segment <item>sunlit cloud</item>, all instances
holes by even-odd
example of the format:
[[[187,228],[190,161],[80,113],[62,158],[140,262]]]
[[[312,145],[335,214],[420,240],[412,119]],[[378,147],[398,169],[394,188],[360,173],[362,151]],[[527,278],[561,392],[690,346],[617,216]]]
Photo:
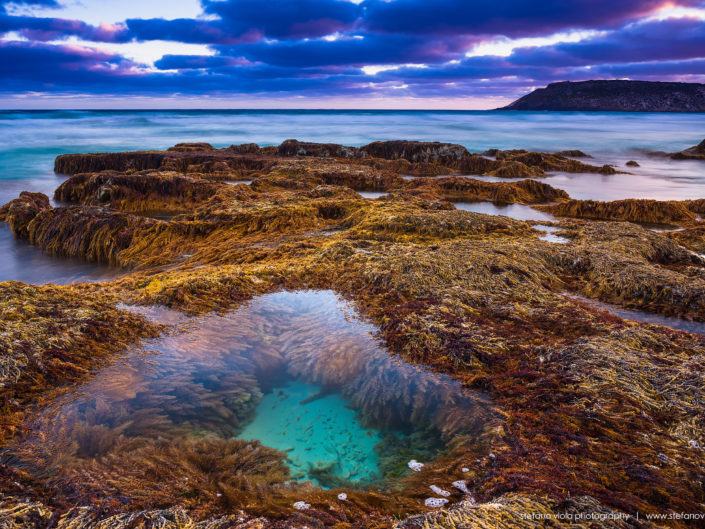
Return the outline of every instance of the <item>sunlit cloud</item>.
[[[606,34],[606,31],[590,30],[577,30],[564,33],[558,33],[542,37],[536,37],[513,39],[502,37],[478,44],[466,52],[466,57],[492,56],[508,57],[516,49],[520,48],[549,46],[560,43],[575,43],[590,38]]]

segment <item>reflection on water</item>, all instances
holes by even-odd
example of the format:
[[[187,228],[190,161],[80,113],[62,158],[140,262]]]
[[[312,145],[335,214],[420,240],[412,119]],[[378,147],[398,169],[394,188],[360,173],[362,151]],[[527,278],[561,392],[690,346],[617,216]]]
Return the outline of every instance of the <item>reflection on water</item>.
[[[391,357],[374,337],[374,327],[357,319],[352,311],[330,291],[282,292],[259,297],[230,314],[181,320],[179,332],[155,340],[146,347],[150,354],[133,349],[118,363],[104,369],[76,393],[60,399],[31,424],[32,431],[15,450],[37,443],[56,443],[53,453],[66,453],[59,461],[82,459],[74,446],[91,431],[129,439],[179,438],[210,435],[254,439],[286,452],[293,479],[310,479],[323,486],[364,484],[396,474],[413,456],[428,461],[430,447],[453,440],[457,435],[478,432],[487,424],[488,404],[484,397],[462,389],[458,382]],[[172,323],[180,319],[173,312],[151,311],[145,315]],[[91,457],[108,455],[117,441],[111,441],[91,450]],[[35,473],[46,470],[30,467]]]
[[[232,185],[244,184],[249,186],[253,182],[250,180],[239,180],[235,181],[223,181],[226,183]]]
[[[566,244],[570,242],[570,239],[555,234],[563,229],[559,227],[539,225],[533,225],[532,227],[537,230],[545,232],[544,234],[539,236],[539,239],[547,242],[559,244]]]
[[[549,214],[521,204],[495,204],[491,202],[454,202],[456,209],[492,215],[501,215],[524,221],[552,221],[556,219]]]
[[[372,199],[376,199],[386,195],[389,193],[385,192],[363,191],[358,191],[358,195],[359,194],[364,198]]]
[[[569,297],[580,301],[586,304],[599,309],[607,311],[624,319],[638,321],[644,323],[663,326],[680,331],[705,335],[705,323],[688,321],[680,318],[664,316],[620,307],[574,294],[565,294]]]
[[[27,283],[40,284],[52,283],[57,284],[67,284],[77,282],[106,281],[116,278],[120,275],[121,269],[94,263],[88,263],[77,259],[58,257],[53,256],[31,245],[25,241],[16,239],[7,224],[0,222],[0,277],[0,281],[8,281],[13,280]]]

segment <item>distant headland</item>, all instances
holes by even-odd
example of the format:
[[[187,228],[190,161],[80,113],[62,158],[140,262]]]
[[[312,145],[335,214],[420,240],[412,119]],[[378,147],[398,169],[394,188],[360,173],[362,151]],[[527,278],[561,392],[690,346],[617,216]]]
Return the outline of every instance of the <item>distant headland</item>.
[[[533,91],[499,110],[588,111],[662,112],[705,112],[705,84],[695,83],[636,81],[625,80],[595,80],[591,81],[551,83],[544,88]]]

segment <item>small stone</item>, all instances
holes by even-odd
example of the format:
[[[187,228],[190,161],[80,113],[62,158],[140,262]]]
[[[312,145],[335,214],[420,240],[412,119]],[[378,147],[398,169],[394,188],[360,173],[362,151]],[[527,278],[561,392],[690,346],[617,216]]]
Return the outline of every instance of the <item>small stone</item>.
[[[345,493],[341,493],[337,496],[339,500],[343,501],[347,500],[347,494]]]
[[[305,510],[310,508],[311,506],[310,504],[306,503],[303,501],[299,501],[295,503],[294,502],[293,507],[298,510]]]
[[[412,470],[416,472],[420,472],[424,466],[424,464],[417,461],[413,459],[408,463],[408,467]]]
[[[470,493],[469,492],[469,489],[467,487],[467,482],[464,480],[457,480],[452,483],[453,486],[462,492],[466,494]]]
[[[698,442],[694,440],[690,440],[689,442],[689,446],[693,448],[700,448],[700,446]]]
[[[468,467],[464,467],[461,469],[463,473],[467,473],[471,470]]]
[[[442,498],[441,498],[430,497],[425,500],[425,505],[428,507],[436,508],[444,506],[445,504],[449,502],[449,500]]]
[[[435,485],[431,485],[430,488],[433,492],[441,496],[448,497],[451,493],[448,491],[444,490],[439,487]]]

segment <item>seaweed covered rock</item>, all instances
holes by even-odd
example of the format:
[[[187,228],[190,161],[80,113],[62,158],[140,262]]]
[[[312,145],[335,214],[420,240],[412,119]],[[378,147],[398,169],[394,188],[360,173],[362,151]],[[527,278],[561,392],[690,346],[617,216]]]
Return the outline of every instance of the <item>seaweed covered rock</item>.
[[[675,230],[668,233],[669,237],[680,244],[700,254],[705,255],[705,224],[701,223],[700,224],[680,230]]]
[[[242,154],[260,154],[262,151],[259,145],[255,143],[244,143],[246,144],[232,145],[227,149],[235,153]]]
[[[13,200],[7,204],[0,208],[0,220],[8,223],[16,236],[26,238],[28,235],[27,226],[32,219],[39,213],[52,208],[47,196],[41,193],[35,193],[23,191],[18,198]]]
[[[200,143],[179,143],[174,146],[167,149],[168,152],[203,152],[214,151],[216,150],[211,144],[202,142]]]
[[[559,156],[574,158],[591,158],[592,156],[580,150],[576,149],[566,150],[553,153]]]
[[[690,223],[696,220],[695,214],[687,208],[683,202],[672,201],[668,202],[642,199],[628,199],[609,202],[604,202],[589,200],[571,200],[548,206],[542,206],[538,208],[557,216],[604,220],[627,221],[644,223],[663,224],[677,224]]]
[[[503,164],[499,167],[486,173],[489,175],[504,178],[532,178],[545,176],[545,172],[541,167],[533,166],[529,166],[519,161],[510,161]]]
[[[158,151],[139,151],[127,153],[106,153],[84,154],[67,154],[58,156],[55,161],[54,172],[71,175],[79,173],[96,172],[111,170],[124,172],[130,170],[137,171],[151,169],[158,169],[165,157],[165,153]]]
[[[568,199],[569,197],[565,191],[554,188],[547,184],[533,180],[523,180],[516,182],[490,182],[462,177],[444,177],[446,178],[418,179],[408,182],[405,189],[412,194],[429,198],[442,198],[455,201],[490,201],[498,203],[542,203]]]
[[[405,159],[411,162],[437,163],[452,166],[460,162],[465,157],[470,155],[466,148],[460,145],[447,143],[395,140],[393,141],[380,141],[371,143],[360,148],[360,151],[372,157],[387,159]]]
[[[55,255],[72,257],[119,266],[129,266],[133,263],[121,254],[134,243],[145,243],[140,251],[145,251],[146,247],[158,248],[170,234],[167,223],[151,219],[129,215],[95,207],[60,207],[43,211],[15,233],[19,234],[26,233],[26,237],[29,242]]]
[[[616,170],[609,165],[599,166],[590,165],[559,154],[555,154],[536,152],[508,151],[499,151],[496,155],[497,159],[508,161],[520,162],[531,167],[537,167],[545,171],[557,171],[575,173],[588,173],[615,174]]]
[[[0,463],[0,526],[49,520],[57,527],[115,527],[220,528],[347,527],[544,527],[547,519],[531,520],[525,514],[598,513],[608,516],[698,511],[703,503],[703,372],[705,345],[703,336],[621,318],[570,295],[566,291],[633,309],[703,322],[705,311],[705,260],[683,246],[698,248],[695,215],[705,209],[700,202],[624,204],[571,201],[565,192],[534,180],[491,182],[462,177],[401,179],[406,170],[437,174],[458,167],[485,172],[506,167],[541,172],[578,163],[565,157],[524,151],[496,151],[497,159],[464,154],[459,161],[414,161],[366,156],[277,156],[253,149],[244,154],[231,150],[165,152],[158,171],[77,176],[62,189],[82,205],[51,209],[45,196],[24,195],[2,211],[17,233],[52,252],[135,266],[129,274],[114,282],[60,287],[29,287],[15,283],[0,284],[0,349],[11,352],[0,363],[10,387],[1,409],[3,432],[20,432]],[[232,426],[250,418],[257,398],[250,379],[236,379],[241,391],[226,391],[231,407],[204,398],[220,414],[177,421],[185,403],[160,379],[164,404],[136,417],[126,413],[110,425],[82,425],[72,431],[41,430],[30,435],[38,417],[25,417],[67,384],[83,380],[98,363],[157,328],[114,306],[115,302],[163,305],[198,314],[228,311],[253,297],[278,290],[325,289],[341,293],[377,329],[393,363],[400,357],[458,382],[443,398],[482,394],[482,413],[440,410],[432,398],[408,398],[395,407],[385,405],[393,395],[425,390],[415,368],[400,384],[390,384],[376,363],[361,361],[356,349],[336,343],[336,361],[304,364],[321,382],[351,375],[353,365],[366,375],[346,389],[356,408],[389,419],[398,408],[452,440],[440,456],[424,458],[421,472],[387,461],[392,488],[326,490],[290,480],[280,454],[255,444],[232,440]],[[689,229],[668,234],[656,233],[630,223],[578,219],[559,222],[571,244],[553,245],[539,241],[528,222],[455,210],[448,200],[489,200],[533,204],[558,201],[553,207],[586,215],[679,222]],[[157,201],[186,208],[184,214],[166,223],[114,210]],[[302,346],[274,347],[268,337],[276,315],[252,323],[269,346],[262,360],[275,361],[284,351],[310,359],[310,339]],[[130,400],[141,388],[121,362],[115,368]],[[199,377],[198,384],[178,382],[179,396],[210,395]],[[217,184],[240,171],[254,176],[252,186]],[[435,511],[427,499],[438,491],[449,493],[447,507]],[[590,521],[596,527],[635,528],[631,520]],[[388,191],[382,200],[362,200],[353,189]],[[81,414],[100,417],[105,404],[98,398],[94,406],[80,406]],[[110,208],[90,206],[109,185]],[[428,422],[418,410],[438,410]],[[551,519],[555,527],[570,526],[561,519]],[[200,344],[211,362],[213,348]],[[296,336],[311,330],[297,325]]]
[[[448,210],[413,212],[397,212],[390,214],[391,206],[383,205],[379,207],[352,215],[345,222],[352,227],[349,231],[349,236],[369,239],[406,241],[420,241],[464,237],[515,236],[530,229],[524,222],[506,218],[500,219],[496,217],[465,211]]]
[[[86,295],[81,287],[32,286],[12,282],[0,283],[0,397],[0,445],[16,431],[22,417],[30,410],[27,404],[40,402],[46,390],[81,380],[111,355],[138,339],[156,335],[158,328],[137,315],[116,308],[110,299]]]
[[[306,156],[323,157],[346,158],[351,158],[363,156],[359,149],[337,144],[327,144],[308,142],[303,142],[293,139],[287,139],[278,147],[277,156]]]
[[[70,203],[78,203],[91,206],[106,205],[118,210],[130,212],[146,212],[150,211],[169,212],[178,212],[195,207],[210,199],[219,192],[231,189],[223,184],[174,173],[150,172],[123,174],[114,172],[84,173],[72,176],[61,184],[55,191],[55,200]]]
[[[697,145],[676,153],[672,153],[669,155],[671,159],[678,160],[705,160],[705,139],[699,144]]]

